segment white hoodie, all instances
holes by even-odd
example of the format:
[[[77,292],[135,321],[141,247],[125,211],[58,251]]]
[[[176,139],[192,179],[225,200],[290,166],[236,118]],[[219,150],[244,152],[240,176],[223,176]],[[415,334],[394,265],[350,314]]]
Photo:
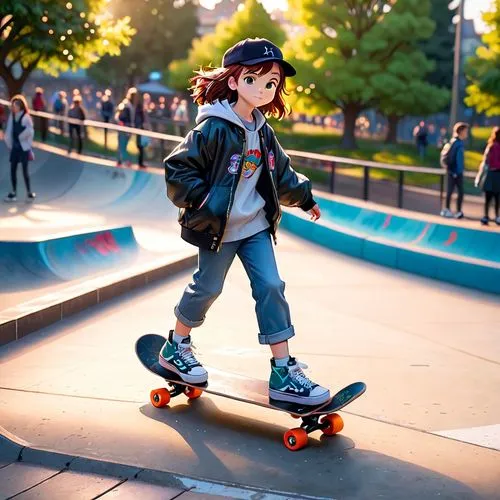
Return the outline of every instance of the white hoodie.
[[[21,121],[22,125],[25,127],[24,131],[20,133],[19,137],[19,141],[24,152],[32,149],[33,140],[34,136],[34,130],[33,123],[31,117],[28,113],[25,113]],[[5,142],[9,150],[13,148],[13,113],[11,112],[8,119],[4,137]],[[18,112],[15,117],[16,121],[18,121],[20,116],[21,116],[22,112]]]
[[[246,150],[242,171],[235,194],[233,203],[222,241],[227,242],[242,240],[268,228],[269,224],[265,216],[264,206],[265,202],[256,189],[257,182],[262,172],[263,166],[263,155],[261,151],[258,131],[265,123],[265,119],[262,113],[256,108],[253,113],[254,121],[249,123],[241,119],[234,111],[228,101],[225,100],[221,102],[216,101],[212,104],[207,104],[200,106],[196,120],[197,124],[209,117],[217,117],[222,118],[243,128],[246,134]],[[241,155],[233,155],[239,158],[233,158],[227,167],[229,174],[236,175]]]

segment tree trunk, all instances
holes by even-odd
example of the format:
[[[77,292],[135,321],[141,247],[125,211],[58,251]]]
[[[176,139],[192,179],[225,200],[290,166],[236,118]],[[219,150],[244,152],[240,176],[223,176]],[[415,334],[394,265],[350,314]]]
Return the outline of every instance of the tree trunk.
[[[12,68],[7,67],[4,63],[0,63],[0,78],[2,78],[6,84],[9,95],[11,99],[14,95],[22,93],[23,86],[30,75],[37,65],[40,57],[25,69],[23,66],[21,75],[18,79],[14,78],[12,72]]]
[[[356,122],[360,112],[361,112],[362,108],[359,104],[355,103],[347,104],[343,110],[344,120],[344,130],[341,144],[343,148],[348,149],[356,149],[358,148],[355,135]]]
[[[7,88],[9,95],[10,99],[11,98],[15,95],[20,94],[22,93],[23,83],[19,80],[13,78],[7,81],[6,82]]]
[[[385,141],[386,144],[397,144],[398,125],[401,118],[395,114],[386,116],[388,123],[388,130],[387,135]]]

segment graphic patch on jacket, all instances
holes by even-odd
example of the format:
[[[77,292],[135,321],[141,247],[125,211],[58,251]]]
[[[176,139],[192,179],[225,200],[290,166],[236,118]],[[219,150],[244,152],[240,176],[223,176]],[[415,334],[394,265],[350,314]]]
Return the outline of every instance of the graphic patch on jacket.
[[[275,166],[275,157],[273,152],[271,150],[268,155],[268,160],[269,170],[272,171],[274,170]]]
[[[244,159],[242,172],[242,176],[247,179],[251,177],[259,167],[261,163],[261,152],[257,149],[252,149],[247,151]]]
[[[237,174],[240,160],[241,156],[240,154],[233,154],[230,159],[228,170],[229,173],[235,175]]]

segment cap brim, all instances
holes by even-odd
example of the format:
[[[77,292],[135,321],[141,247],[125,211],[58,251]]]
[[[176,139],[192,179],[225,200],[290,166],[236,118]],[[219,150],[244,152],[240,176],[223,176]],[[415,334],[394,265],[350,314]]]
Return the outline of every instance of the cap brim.
[[[294,67],[289,63],[283,60],[278,58],[266,57],[261,58],[253,59],[238,63],[242,65],[247,66],[260,63],[265,62],[273,61],[279,64],[283,67],[285,76],[291,77],[296,75],[296,71]]]

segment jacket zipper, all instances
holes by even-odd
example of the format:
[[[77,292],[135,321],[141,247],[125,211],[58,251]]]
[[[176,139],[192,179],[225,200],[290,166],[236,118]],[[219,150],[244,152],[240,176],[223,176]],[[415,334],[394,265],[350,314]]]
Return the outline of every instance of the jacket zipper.
[[[229,202],[226,214],[226,219],[223,226],[222,231],[219,235],[214,236],[210,249],[212,250],[216,249],[216,253],[220,251],[221,244],[227,223],[230,213],[232,207],[234,194],[236,190],[235,187],[235,179],[237,188],[237,183],[241,175],[242,167],[245,155],[246,143],[246,137],[244,134],[243,141],[243,145],[242,152],[237,173],[234,177],[232,183]]]
[[[277,220],[273,224],[273,236],[274,244],[277,245],[277,238],[276,231],[277,233],[277,228],[281,219],[281,215],[279,201],[277,193],[272,176],[272,174],[269,168],[268,157],[268,151],[267,146],[265,142],[265,137],[264,139],[263,134],[260,130],[259,134],[261,138],[262,146],[264,150],[265,161],[268,173],[270,180],[273,193],[274,200],[276,204],[276,208],[278,212],[278,216]]]

